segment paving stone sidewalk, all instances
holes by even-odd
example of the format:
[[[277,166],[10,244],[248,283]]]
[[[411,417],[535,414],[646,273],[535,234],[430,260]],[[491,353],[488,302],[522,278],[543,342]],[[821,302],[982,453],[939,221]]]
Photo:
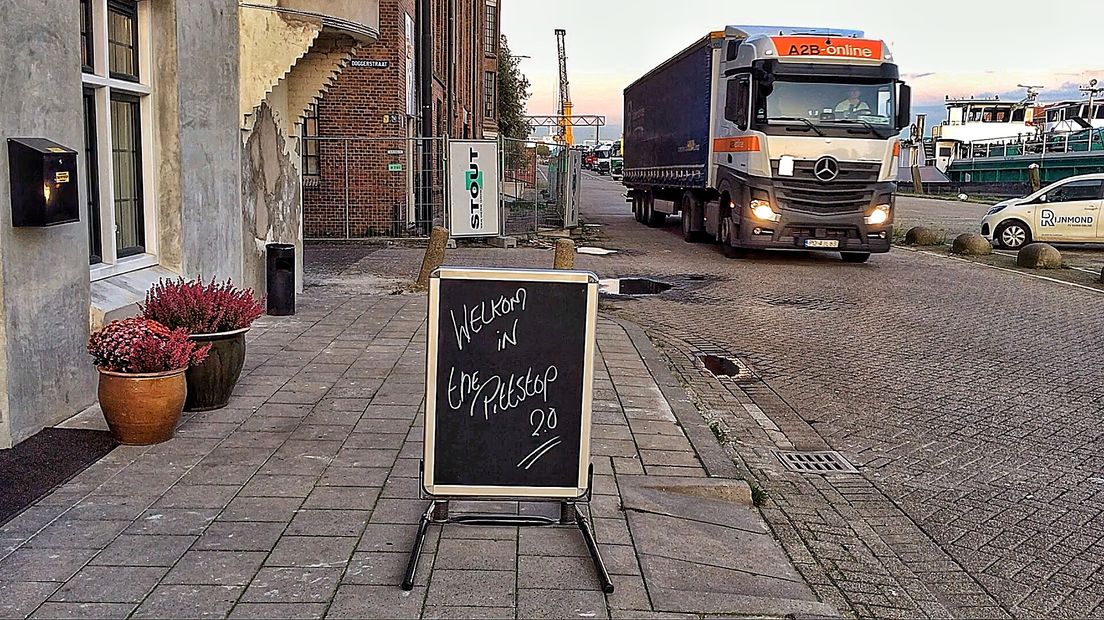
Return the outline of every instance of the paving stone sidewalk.
[[[246,370],[229,408],[187,416],[173,441],[150,447],[121,447],[0,528],[0,617],[643,617],[647,616],[835,614],[836,608],[817,602],[761,519],[733,465],[642,333],[633,326],[602,318],[598,335],[593,431],[594,497],[589,507],[600,547],[618,589],[603,596],[584,544],[575,528],[433,527],[421,561],[417,587],[410,593],[398,588],[418,520],[428,501],[419,497],[425,342],[424,296],[370,294],[333,286],[312,290],[300,303],[297,317],[263,318],[250,333]],[[502,511],[557,511],[557,505],[497,503]],[[454,501],[454,513],[474,508]]]

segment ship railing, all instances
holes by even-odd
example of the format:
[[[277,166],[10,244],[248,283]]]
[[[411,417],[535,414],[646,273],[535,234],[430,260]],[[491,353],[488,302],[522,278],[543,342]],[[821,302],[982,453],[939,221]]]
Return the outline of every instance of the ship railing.
[[[959,144],[956,155],[958,159],[1005,158],[1027,155],[1039,155],[1072,153],[1104,150],[1104,127],[1075,132],[1048,133],[1028,136],[1023,135]]]

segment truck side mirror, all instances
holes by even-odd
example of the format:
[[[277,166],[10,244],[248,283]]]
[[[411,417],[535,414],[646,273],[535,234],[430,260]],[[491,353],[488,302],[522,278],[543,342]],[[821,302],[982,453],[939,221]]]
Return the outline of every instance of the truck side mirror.
[[[908,127],[911,123],[911,88],[906,84],[902,83],[899,87],[899,93],[897,111],[896,126],[899,130]]]

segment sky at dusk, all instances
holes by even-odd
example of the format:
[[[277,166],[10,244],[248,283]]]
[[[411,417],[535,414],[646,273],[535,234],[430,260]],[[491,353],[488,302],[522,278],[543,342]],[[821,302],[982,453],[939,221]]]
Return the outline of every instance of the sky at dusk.
[[[1004,100],[1023,96],[1017,84],[1043,85],[1041,100],[1077,96],[1077,86],[1095,77],[1104,82],[1104,45],[1090,32],[1078,35],[1074,26],[1059,26],[1059,36],[1039,36],[1043,5],[1027,3],[1021,11],[1018,3],[974,3],[957,0],[926,0],[919,11],[897,1],[857,2],[805,0],[754,4],[735,0],[558,0],[552,3],[535,0],[499,0],[504,30],[514,54],[528,56],[519,65],[533,85],[528,108],[531,115],[556,113],[558,80],[555,28],[566,28],[569,80],[576,114],[606,114],[610,125],[602,130],[603,139],[621,135],[622,89],[640,75],[711,31],[732,24],[759,24],[857,29],[887,42],[904,78],[913,88],[914,111],[927,112],[936,123],[943,118],[943,96],[1000,95]],[[1104,1],[1084,0],[1078,3],[1078,24],[1100,24],[1104,19]],[[1064,9],[1042,23],[1058,24],[1071,15]],[[577,129],[577,140],[594,138],[592,129]]]

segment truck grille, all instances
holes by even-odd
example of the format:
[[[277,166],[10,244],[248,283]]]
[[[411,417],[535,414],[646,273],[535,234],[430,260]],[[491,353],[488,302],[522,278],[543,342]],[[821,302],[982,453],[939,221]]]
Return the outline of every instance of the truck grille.
[[[779,160],[772,160],[772,171],[777,197],[787,206],[795,210],[817,214],[832,214],[853,212],[865,210],[872,200],[881,165],[877,163],[849,162],[839,162],[840,170],[837,178],[829,182],[819,181],[813,174],[815,160],[797,160],[794,164],[794,174],[791,178],[778,176]]]

